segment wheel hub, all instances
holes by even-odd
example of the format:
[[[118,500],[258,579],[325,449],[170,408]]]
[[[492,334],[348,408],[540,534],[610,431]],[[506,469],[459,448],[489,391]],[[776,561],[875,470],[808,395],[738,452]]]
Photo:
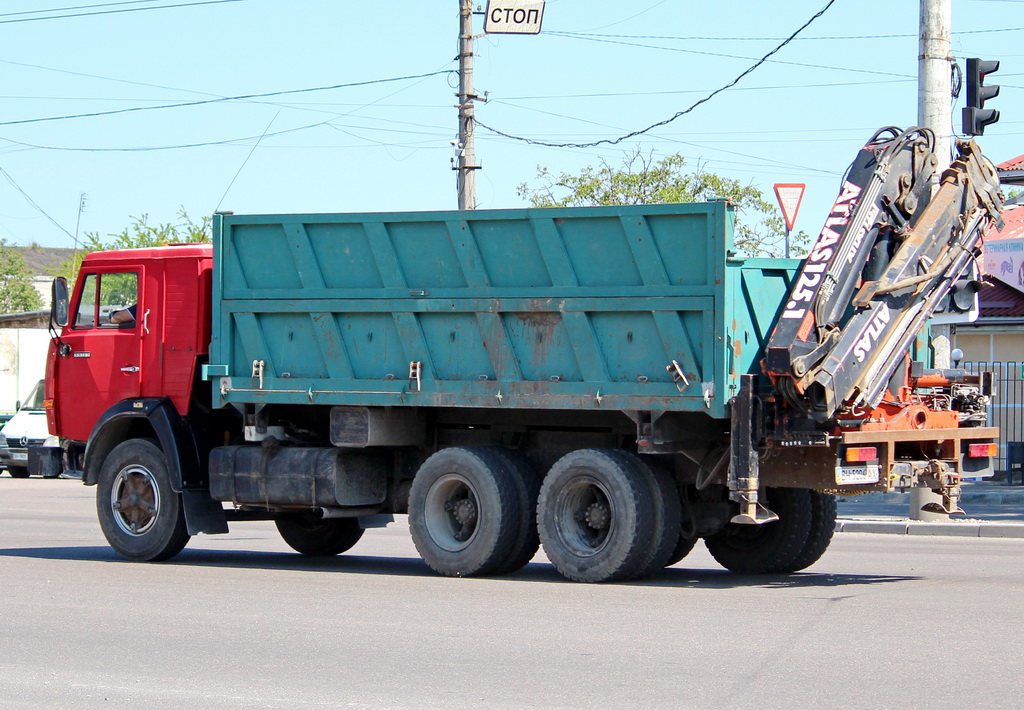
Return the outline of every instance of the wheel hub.
[[[585,510],[583,521],[590,527],[596,530],[606,530],[610,525],[610,511],[607,505],[594,502]]]
[[[472,524],[477,519],[477,511],[476,506],[472,500],[466,499],[455,501],[450,501],[446,503],[445,508],[461,526],[467,526]]]
[[[150,473],[144,469],[132,470],[125,469],[120,473],[111,493],[111,507],[116,512],[115,519],[122,530],[132,535],[139,535],[149,530],[154,524],[159,507],[158,491]]]

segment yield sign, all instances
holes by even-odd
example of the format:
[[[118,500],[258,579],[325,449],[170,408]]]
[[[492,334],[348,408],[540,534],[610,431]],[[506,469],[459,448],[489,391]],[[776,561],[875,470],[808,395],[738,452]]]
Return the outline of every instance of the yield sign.
[[[792,231],[806,186],[805,184],[774,184],[774,190],[779,204],[785,220],[787,231]]]

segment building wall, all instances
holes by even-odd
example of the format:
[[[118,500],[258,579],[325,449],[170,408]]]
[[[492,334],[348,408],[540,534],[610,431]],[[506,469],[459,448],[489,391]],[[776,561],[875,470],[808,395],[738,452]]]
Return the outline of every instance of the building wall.
[[[961,329],[953,334],[952,347],[961,349],[964,353],[964,361],[983,362],[1019,362],[1024,361],[1024,332],[1010,332],[1003,329]]]
[[[47,330],[32,328],[2,328],[0,332],[0,414],[12,414],[16,409],[17,402],[25,400],[32,388],[45,374],[45,365],[50,336]]]

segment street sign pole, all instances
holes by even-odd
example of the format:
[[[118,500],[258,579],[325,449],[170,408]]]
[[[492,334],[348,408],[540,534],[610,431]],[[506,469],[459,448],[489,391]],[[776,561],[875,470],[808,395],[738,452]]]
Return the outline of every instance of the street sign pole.
[[[794,225],[806,187],[805,184],[782,183],[774,185],[774,190],[784,218],[785,226],[785,257],[790,258],[790,234]]]

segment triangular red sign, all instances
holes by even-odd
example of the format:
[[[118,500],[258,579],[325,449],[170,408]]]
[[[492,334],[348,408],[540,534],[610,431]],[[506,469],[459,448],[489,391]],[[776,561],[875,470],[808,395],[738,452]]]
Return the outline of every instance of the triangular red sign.
[[[805,184],[774,184],[774,190],[785,220],[787,231],[792,231],[806,186]]]

